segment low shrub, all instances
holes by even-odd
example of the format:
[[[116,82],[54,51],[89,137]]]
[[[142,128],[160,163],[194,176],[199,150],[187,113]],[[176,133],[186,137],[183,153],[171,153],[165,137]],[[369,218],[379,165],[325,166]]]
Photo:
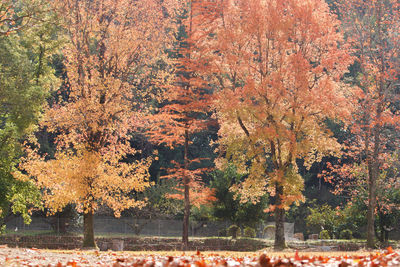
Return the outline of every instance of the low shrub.
[[[353,234],[351,230],[347,229],[345,229],[341,231],[340,234],[340,239],[346,239],[348,240],[353,238]]]
[[[240,227],[236,225],[230,225],[232,226],[228,227],[227,232],[230,237],[231,235],[233,239],[236,239],[241,234]]]
[[[326,230],[322,230],[319,235],[319,238],[322,239],[331,239],[331,238],[328,231]]]
[[[275,225],[268,225],[264,227],[263,232],[263,237],[265,238],[274,239],[275,235],[275,229],[276,229]]]
[[[222,229],[218,231],[218,236],[225,237],[227,236],[227,229]]]
[[[255,229],[247,226],[247,227],[244,228],[244,236],[247,237],[252,238],[256,237],[256,233]]]
[[[264,227],[263,231],[264,235],[267,231],[275,231],[275,227],[276,229],[275,225],[268,225]]]

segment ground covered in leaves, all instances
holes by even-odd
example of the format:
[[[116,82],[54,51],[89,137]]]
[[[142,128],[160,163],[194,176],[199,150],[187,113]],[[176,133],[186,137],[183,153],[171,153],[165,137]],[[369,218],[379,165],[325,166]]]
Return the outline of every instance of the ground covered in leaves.
[[[218,266],[222,267],[245,266],[270,267],[275,266],[385,266],[400,266],[400,251],[390,248],[381,251],[367,252],[354,252],[350,253],[336,252],[326,252],[322,253],[310,252],[283,252],[279,253],[266,251],[257,253],[251,252],[247,253],[217,252],[152,252],[148,251],[144,252],[113,252],[83,251],[76,250],[70,251],[46,250],[0,247],[0,266],[132,266],[155,267],[197,267]]]

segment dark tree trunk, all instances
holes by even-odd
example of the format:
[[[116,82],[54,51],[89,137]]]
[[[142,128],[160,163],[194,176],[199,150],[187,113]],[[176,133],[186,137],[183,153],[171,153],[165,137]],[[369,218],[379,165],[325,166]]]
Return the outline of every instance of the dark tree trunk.
[[[379,231],[380,231],[379,235],[380,236],[374,235],[378,237],[379,241],[383,243],[384,242],[384,238],[385,234],[384,220],[382,212],[378,212],[379,222]],[[375,232],[376,234],[376,230],[377,226],[375,226]]]
[[[183,228],[182,241],[183,245],[183,249],[186,250],[188,249],[188,245],[189,223],[190,209],[189,182],[189,178],[185,172],[183,179],[184,187],[184,211]],[[184,167],[186,171],[188,168],[188,155],[189,135],[188,130],[186,130],[185,133],[184,155]]]
[[[379,84],[378,92],[379,100],[377,104],[376,110],[375,125],[373,129],[373,152],[371,160],[370,158],[369,171],[369,188],[367,220],[367,248],[375,248],[374,230],[374,226],[376,202],[376,182],[379,177],[380,167],[379,157],[381,148],[381,134],[382,130],[381,121],[381,117],[384,109],[385,101],[385,93],[386,87],[384,77],[385,76],[387,63],[385,62],[382,48],[380,49],[378,58],[380,63]],[[379,6],[376,11],[377,27],[376,33],[377,37],[376,43],[380,44],[384,44],[384,36],[382,26],[384,23],[382,19],[383,18],[382,9],[382,2],[378,1]]]
[[[184,175],[183,179],[184,189],[184,210],[183,227],[182,240],[183,250],[188,250],[189,240],[188,242],[189,230],[189,226],[190,206],[189,183],[189,178],[186,171],[188,170],[189,164],[188,153],[189,141],[189,137],[188,122],[186,122],[185,138],[184,149]],[[190,4],[189,9],[190,10],[189,15],[189,20],[188,39],[190,40],[192,34],[193,12],[192,0],[190,0],[189,3]],[[191,59],[191,44],[189,40],[188,45],[188,50],[187,57],[190,63]],[[186,93],[190,93],[190,78],[188,84]],[[192,73],[189,72],[189,77],[192,77]]]
[[[379,155],[381,143],[380,133],[381,129],[379,125],[375,125],[373,133],[373,152],[372,157],[369,161],[368,168],[368,188],[369,192],[368,199],[367,224],[367,248],[375,248],[375,231],[374,227],[375,221],[376,196],[376,182],[379,176]],[[378,106],[376,120],[380,121],[379,120],[381,116],[381,108],[382,107]]]
[[[384,242],[384,230],[382,222],[381,222],[379,227],[380,229],[379,241]]]
[[[286,247],[284,231],[285,211],[281,206],[282,204],[283,186],[277,184],[276,188],[276,192],[275,199],[276,197],[275,206],[275,226],[276,226],[275,230],[275,234],[274,249],[277,250],[282,250]]]
[[[389,235],[389,231],[385,229],[384,232],[384,242],[387,243],[388,243],[389,239],[388,237]]]
[[[94,225],[93,210],[91,210],[86,213],[84,213],[84,231],[83,248],[90,249],[97,249],[97,248],[94,237]]]
[[[376,185],[375,172],[374,167],[370,167],[368,180],[369,190],[368,202],[367,221],[367,247],[370,248],[374,248],[375,246],[375,234],[374,223],[375,219],[376,193]],[[374,165],[376,164],[372,164],[370,165]]]

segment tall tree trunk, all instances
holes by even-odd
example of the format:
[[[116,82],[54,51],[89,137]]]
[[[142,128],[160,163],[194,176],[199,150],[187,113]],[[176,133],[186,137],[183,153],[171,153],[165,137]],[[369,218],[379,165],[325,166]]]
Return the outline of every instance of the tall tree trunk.
[[[367,219],[367,247],[370,248],[375,248],[375,231],[374,227],[375,223],[375,219],[376,197],[376,182],[378,178],[379,174],[379,166],[378,157],[379,156],[374,153],[374,157],[372,160],[372,164],[370,164],[369,179],[369,184],[368,182],[369,188],[368,204]],[[374,145],[377,146],[376,142]]]
[[[186,171],[188,170],[189,164],[188,156],[189,138],[189,134],[188,125],[186,125],[185,135],[184,152],[184,175],[183,179],[184,187],[184,213],[183,226],[182,241],[184,250],[188,250],[189,240],[188,242],[189,230],[189,226],[190,206],[189,183],[189,178]],[[188,52],[187,57],[190,63],[191,59],[191,43],[193,16],[193,5],[192,0],[189,0],[189,23],[188,36],[189,40],[188,45]],[[191,86],[189,78],[189,83],[187,87],[186,93],[188,93]]]
[[[388,235],[389,237],[389,231],[385,229],[384,230],[384,240],[385,244],[388,244],[388,239],[389,241]]]
[[[84,231],[83,248],[92,249],[97,249],[97,248],[94,237],[94,225],[93,210],[91,209],[86,213],[84,213]]]
[[[275,234],[274,249],[277,250],[282,250],[286,247],[284,231],[285,211],[281,206],[282,204],[283,186],[277,184],[275,192],[276,192],[275,196],[276,200],[275,203],[276,206],[274,211],[275,215]]]
[[[189,181],[189,177],[188,177],[186,172],[185,171],[183,179],[184,187],[184,209],[183,230],[182,240],[183,244],[183,249],[186,250],[188,249],[188,242],[189,222],[190,210]],[[186,130],[185,133],[184,155],[184,169],[187,170],[188,168],[188,155],[189,135],[188,130]]]
[[[375,119],[378,123],[374,126],[373,133],[373,152],[372,157],[369,162],[369,175],[368,188],[369,192],[368,201],[367,224],[367,248],[375,248],[375,231],[374,226],[375,220],[376,198],[376,183],[379,177],[380,166],[379,157],[381,144],[381,140],[380,135],[382,130],[379,124],[382,112],[382,105],[383,104],[379,103],[377,109],[376,119]],[[381,81],[380,88],[380,97],[383,90],[383,84]]]
[[[380,242],[384,242],[384,227],[383,222],[382,215],[379,211],[378,217],[379,215],[379,227],[380,233],[378,237],[378,238]]]
[[[369,191],[368,200],[367,222],[367,247],[370,248],[374,248],[375,246],[375,230],[374,225],[375,217],[376,195],[376,182],[374,166],[376,164],[370,164],[369,168],[368,183],[369,188],[368,186]]]
[[[367,248],[375,248],[374,232],[375,232],[374,226],[376,203],[376,183],[379,177],[380,167],[379,157],[381,145],[381,136],[382,128],[380,124],[381,122],[381,116],[384,109],[385,101],[385,82],[383,77],[386,72],[386,65],[383,53],[383,48],[381,47],[379,55],[380,66],[379,89],[378,93],[379,99],[376,109],[375,125],[373,129],[373,152],[370,165],[371,167],[369,171],[369,193],[367,219]],[[382,12],[383,2],[381,1],[374,2],[379,6],[376,6],[377,30],[376,30],[378,38],[377,39],[378,44],[383,46],[385,42],[382,31],[382,20],[383,16]]]

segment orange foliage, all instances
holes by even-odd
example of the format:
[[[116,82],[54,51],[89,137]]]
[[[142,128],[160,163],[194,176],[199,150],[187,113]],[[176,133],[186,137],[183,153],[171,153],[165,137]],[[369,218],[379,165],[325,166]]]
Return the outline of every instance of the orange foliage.
[[[162,97],[164,101],[158,112],[148,117],[149,121],[147,133],[153,142],[166,145],[172,148],[183,144],[186,152],[182,164],[175,162],[175,167],[168,170],[170,174],[164,177],[177,179],[177,193],[169,196],[180,199],[184,199],[184,191],[185,183],[189,188],[190,202],[197,206],[208,203],[214,199],[212,190],[205,187],[201,180],[201,174],[205,172],[206,168],[191,170],[192,163],[199,160],[190,160],[187,155],[192,135],[197,132],[206,129],[209,123],[209,119],[205,114],[210,111],[211,89],[203,75],[207,67],[210,48],[207,42],[209,33],[213,30],[211,23],[215,8],[215,1],[200,0],[202,1],[184,1],[177,12],[185,31],[186,36],[177,36],[178,47],[173,51],[177,56],[174,66],[174,78],[171,84],[165,85],[165,90]]]
[[[367,183],[368,187],[367,240],[368,247],[374,247],[374,214],[376,207],[376,191],[380,170],[384,164],[387,144],[398,146],[397,135],[391,136],[392,129],[399,129],[400,115],[392,107],[393,103],[399,99],[394,90],[397,86],[400,68],[399,60],[400,44],[399,32],[400,28],[400,3],[396,0],[384,1],[380,0],[372,1],[352,0],[346,1],[342,0],[340,5],[343,16],[344,28],[349,34],[348,41],[352,46],[359,68],[357,78],[354,82],[362,89],[357,96],[357,109],[353,117],[352,132],[355,136],[353,142],[349,145],[350,157],[357,158],[366,163],[368,176]]]
[[[267,191],[276,197],[275,205],[280,209],[286,208],[291,204],[302,200],[303,179],[297,173],[296,159],[304,159],[305,165],[309,167],[325,155],[339,153],[340,146],[323,123],[327,118],[338,119],[345,121],[350,118],[352,104],[348,97],[352,95],[351,89],[344,85],[340,80],[352,61],[339,29],[339,21],[330,13],[327,3],[319,0],[291,0],[287,1],[271,0],[249,0],[247,1],[221,1],[222,5],[219,30],[216,37],[215,48],[218,53],[214,59],[212,71],[218,74],[217,84],[220,88],[215,104],[218,112],[217,116],[221,124],[220,135],[221,152],[225,152],[228,159],[233,160],[241,171],[249,173],[248,179],[239,186],[233,189],[240,192],[244,201],[256,199]]]
[[[176,179],[177,183],[174,189],[177,193],[171,193],[166,196],[175,199],[184,200],[184,182],[182,178],[186,176],[189,178],[189,200],[192,205],[196,207],[200,207],[202,205],[208,205],[212,202],[216,200],[214,195],[214,191],[210,188],[204,185],[202,178],[202,173],[209,171],[209,168],[199,168],[192,170],[188,170],[184,168],[183,164],[177,163],[179,162],[172,162],[176,167],[168,169],[169,174],[162,177],[163,178],[172,179]],[[198,160],[191,160],[191,163],[198,162]]]
[[[203,75],[208,67],[208,63],[210,48],[208,41],[208,35],[212,30],[211,24],[213,11],[215,7],[214,1],[202,0],[200,1],[193,1],[183,2],[178,11],[176,16],[182,16],[181,23],[185,30],[186,36],[179,36],[180,33],[176,33],[178,46],[172,51],[178,56],[174,63],[174,78],[172,82],[168,84],[164,84],[165,89],[162,95],[162,106],[158,112],[148,117],[148,134],[153,142],[166,145],[172,148],[178,145],[183,145],[185,141],[185,131],[189,131],[189,135],[207,128],[208,120],[204,118],[204,114],[210,111],[211,89],[207,81]],[[190,13],[185,15],[186,12]]]
[[[384,148],[385,140],[375,145],[373,139],[379,135],[378,140],[385,137],[381,132],[386,127],[399,127],[400,116],[391,109],[390,104],[398,100],[394,91],[397,85],[400,66],[398,58],[400,50],[400,40],[398,33],[400,30],[400,4],[397,0],[383,1],[371,1],[351,0],[349,1],[341,1],[341,10],[343,14],[344,26],[345,30],[349,33],[348,42],[352,45],[354,54],[360,67],[357,79],[354,81],[361,89],[357,95],[357,111],[354,115],[354,122],[352,126],[352,133],[357,134],[357,141],[350,145],[355,145],[367,153],[367,158],[376,157],[373,153],[380,153]],[[374,152],[375,146],[377,151]]]

